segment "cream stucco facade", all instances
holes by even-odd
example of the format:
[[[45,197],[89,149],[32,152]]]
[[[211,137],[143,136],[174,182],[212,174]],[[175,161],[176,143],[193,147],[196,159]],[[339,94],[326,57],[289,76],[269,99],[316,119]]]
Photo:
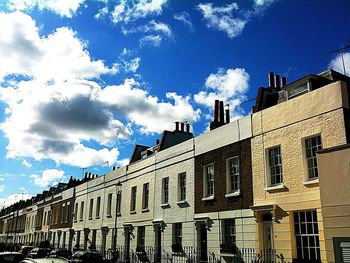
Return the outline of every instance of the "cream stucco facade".
[[[267,248],[266,241],[264,245],[264,230],[266,235],[266,224],[263,219],[263,214],[272,213],[271,228],[269,234],[272,239],[272,246],[288,260],[297,257],[294,221],[294,212],[312,210],[316,210],[319,236],[319,243],[321,260],[326,262],[326,251],[318,178],[308,180],[308,168],[305,155],[305,139],[320,134],[323,148],[332,147],[346,143],[346,136],[344,114],[343,109],[349,107],[347,99],[348,95],[345,82],[338,81],[303,95],[287,101],[254,114],[252,119],[253,127],[252,152],[254,196],[254,208],[258,222],[259,232],[257,236],[260,248]],[[283,175],[283,182],[276,186],[269,186],[268,148],[280,146]]]

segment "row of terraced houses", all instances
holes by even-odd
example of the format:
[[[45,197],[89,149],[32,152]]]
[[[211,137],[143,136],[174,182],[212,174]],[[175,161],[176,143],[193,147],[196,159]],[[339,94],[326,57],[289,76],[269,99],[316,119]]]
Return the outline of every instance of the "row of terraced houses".
[[[102,176],[86,173],[83,179],[71,179],[66,183],[61,183],[27,200],[20,201],[2,210],[0,216],[0,242],[30,244],[48,240],[56,247],[79,248],[99,248],[103,253],[116,247],[122,247],[127,251],[136,251],[142,247],[152,247],[156,254],[180,252],[192,247],[199,249],[201,261],[207,262],[209,255],[228,263],[245,251],[253,250],[273,249],[281,262],[350,262],[350,144],[350,78],[331,70],[316,75],[312,74],[287,84],[285,78],[269,73],[269,86],[259,88],[255,105],[250,115],[230,122],[229,109],[224,110],[223,101],[215,101],[214,118],[210,125],[210,131],[195,137],[191,134],[189,124],[176,122],[174,131],[165,131],[154,146],[136,145],[128,165],[118,168]]]

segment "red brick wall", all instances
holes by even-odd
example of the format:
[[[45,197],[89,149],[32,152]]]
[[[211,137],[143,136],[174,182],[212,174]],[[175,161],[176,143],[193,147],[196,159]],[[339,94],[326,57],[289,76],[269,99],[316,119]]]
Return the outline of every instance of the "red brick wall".
[[[195,213],[203,213],[242,209],[248,209],[253,203],[252,180],[251,155],[251,140],[248,139],[243,141],[232,144],[195,157]],[[226,198],[225,196],[226,192],[226,159],[236,156],[240,156],[241,194],[238,196]],[[214,163],[214,200],[207,201],[203,201],[203,166],[211,163]]]

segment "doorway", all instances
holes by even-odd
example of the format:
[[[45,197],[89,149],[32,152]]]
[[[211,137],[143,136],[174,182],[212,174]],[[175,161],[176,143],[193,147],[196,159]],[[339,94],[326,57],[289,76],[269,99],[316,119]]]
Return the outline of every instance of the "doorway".
[[[157,225],[157,226],[154,227],[155,235],[155,256],[156,262],[161,262],[161,251],[162,253],[161,239],[162,235],[161,237],[162,230],[161,232],[161,227]]]
[[[202,262],[206,262],[207,260],[207,231],[206,224],[200,224],[200,240],[199,238],[200,244],[200,261]]]

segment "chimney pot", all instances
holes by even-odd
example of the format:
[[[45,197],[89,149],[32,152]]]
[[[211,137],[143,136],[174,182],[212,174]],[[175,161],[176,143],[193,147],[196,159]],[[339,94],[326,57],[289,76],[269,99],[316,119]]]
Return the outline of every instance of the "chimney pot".
[[[115,165],[114,167],[113,165],[113,171],[117,170],[116,169]]]
[[[230,123],[230,113],[229,104],[226,104],[225,114],[226,116],[225,115],[226,119],[226,123]]]
[[[281,84],[280,75],[276,75],[275,78],[275,87],[279,90],[281,88]]]
[[[185,124],[183,123],[181,123],[181,131],[184,132],[184,128]]]
[[[214,123],[217,123],[218,122],[219,110],[219,100],[215,100],[214,113]]]
[[[186,132],[189,133],[190,131],[190,124],[188,123],[186,123]]]
[[[269,72],[268,75],[269,87],[271,88],[275,87],[274,80],[275,82],[274,77],[274,73],[273,72]]]
[[[156,145],[158,145],[160,141],[159,139],[156,139]]]
[[[219,121],[220,125],[221,125],[225,124],[224,115],[224,106],[223,101],[220,101],[220,105],[219,112],[220,112],[219,117]]]
[[[284,75],[282,78],[282,87],[285,87],[286,85],[286,78]]]
[[[177,120],[175,123],[175,131],[178,131],[179,129],[179,123]]]

